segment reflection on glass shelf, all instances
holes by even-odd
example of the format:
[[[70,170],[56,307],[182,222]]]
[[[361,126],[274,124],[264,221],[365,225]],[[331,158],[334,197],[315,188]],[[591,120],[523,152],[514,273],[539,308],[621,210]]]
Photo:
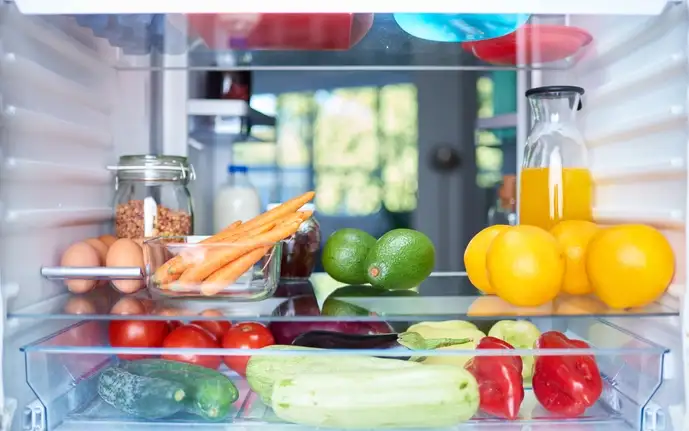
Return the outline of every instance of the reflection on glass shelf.
[[[102,402],[97,391],[100,372],[112,366],[129,366],[134,362],[123,362],[115,355],[134,354],[215,356],[235,357],[246,354],[246,350],[232,349],[166,348],[168,349],[109,348],[107,322],[83,322],[23,348],[26,361],[27,381],[47,410],[50,430],[61,424],[65,429],[107,423],[126,424],[127,430],[156,426],[187,426],[217,428],[230,425],[249,426],[295,427],[282,419],[249,388],[248,381],[221,365],[219,370],[230,378],[238,390],[239,396],[224,419],[213,423],[187,413],[179,413],[153,421],[137,418]],[[569,337],[587,341],[593,346],[589,349],[477,350],[463,348],[415,351],[426,358],[421,361],[444,360],[444,364],[464,363],[472,357],[531,355],[536,356],[575,356],[590,355],[594,358],[601,377],[603,389],[600,398],[579,417],[566,419],[547,412],[536,400],[529,384],[525,384],[526,393],[517,421],[507,423],[478,412],[469,420],[457,425],[515,425],[519,430],[524,425],[539,426],[551,430],[553,426],[600,426],[621,426],[626,423],[639,430],[643,410],[664,379],[663,359],[668,349],[606,323],[578,319],[571,320],[560,329]],[[259,349],[251,352],[266,366],[275,365],[264,373],[261,367],[253,367],[253,375],[275,380],[298,377],[300,372],[297,363],[314,360],[323,355],[329,356],[327,360],[318,362],[328,378],[344,369],[330,369],[324,364],[337,363],[347,369],[343,363],[371,359],[363,356],[385,356],[389,359],[373,359],[386,362],[386,374],[415,366],[392,358],[406,353],[387,349],[347,350],[323,349],[302,350],[287,348],[280,349]],[[433,381],[411,382],[422,386],[427,397],[432,395]],[[542,321],[538,326],[545,331],[548,327],[548,322]],[[260,391],[261,386],[254,380],[253,390]],[[338,403],[338,408],[347,408],[351,403]],[[399,408],[410,408],[407,402],[401,402]],[[334,391],[346,399],[346,392],[338,392],[342,387]],[[289,356],[298,357],[298,361],[288,361]],[[447,364],[444,370],[452,371],[453,367]],[[388,413],[396,406],[388,406]],[[327,409],[328,403],[319,407]],[[387,389],[382,386],[375,391]]]
[[[594,297],[586,296],[562,296],[544,306],[533,308],[515,307],[494,296],[480,295],[463,273],[435,273],[413,291],[385,291],[367,286],[345,286],[322,273],[312,275],[310,282],[282,284],[274,297],[256,302],[227,302],[219,298],[181,299],[159,297],[145,291],[129,296],[122,295],[109,288],[101,288],[84,295],[65,294],[41,303],[8,313],[10,318],[24,319],[121,320],[134,318],[146,320],[169,320],[170,316],[183,321],[198,320],[253,320],[265,322],[276,321],[380,321],[397,322],[462,319],[485,320],[522,316],[545,317],[578,317],[679,316],[679,308],[657,303],[635,309],[610,309]],[[212,309],[213,313],[201,313]]]

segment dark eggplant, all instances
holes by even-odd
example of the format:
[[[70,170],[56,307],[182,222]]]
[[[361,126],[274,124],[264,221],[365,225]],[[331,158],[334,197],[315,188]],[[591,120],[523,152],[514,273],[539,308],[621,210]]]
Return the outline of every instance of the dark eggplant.
[[[352,334],[331,331],[315,330],[301,334],[291,343],[296,346],[329,349],[376,349],[385,350],[398,349],[411,351],[418,350],[430,350],[441,347],[466,343],[472,341],[468,339],[425,339],[416,332],[390,333],[370,335]],[[413,356],[403,357],[377,356],[379,357],[396,359],[409,360]],[[423,359],[416,356],[415,360]]]
[[[340,332],[316,330],[303,333],[295,338],[292,344],[296,346],[330,349],[402,349],[411,351],[412,349],[399,343],[399,334],[393,333],[371,335],[353,334],[348,334]],[[379,357],[404,360],[409,360],[412,356],[403,357],[397,356],[393,357],[383,356],[377,356]]]
[[[372,335],[350,334],[332,331],[315,330],[304,333],[294,339],[292,344],[298,346],[319,348],[332,349],[386,349],[398,347],[405,347],[398,343],[399,334],[395,333],[381,334]]]

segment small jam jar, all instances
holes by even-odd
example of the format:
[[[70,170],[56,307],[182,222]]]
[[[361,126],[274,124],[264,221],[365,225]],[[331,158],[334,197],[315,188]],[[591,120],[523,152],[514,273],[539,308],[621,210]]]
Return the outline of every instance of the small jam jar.
[[[320,226],[313,214],[309,219],[305,220],[294,235],[283,242],[280,275],[281,280],[301,280],[308,279],[312,273],[315,267],[321,240]],[[312,204],[306,204],[299,211],[314,211],[316,207]],[[276,206],[279,204],[268,204],[268,211]]]

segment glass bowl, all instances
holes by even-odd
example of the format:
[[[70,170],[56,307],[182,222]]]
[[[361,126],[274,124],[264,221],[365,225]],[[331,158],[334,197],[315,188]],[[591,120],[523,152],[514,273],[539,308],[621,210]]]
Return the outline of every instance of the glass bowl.
[[[197,236],[186,236],[182,237],[158,237],[144,242],[144,261],[147,286],[152,293],[170,297],[209,297],[240,301],[261,300],[272,296],[276,291],[279,280],[282,243],[222,242],[208,242],[209,237]]]

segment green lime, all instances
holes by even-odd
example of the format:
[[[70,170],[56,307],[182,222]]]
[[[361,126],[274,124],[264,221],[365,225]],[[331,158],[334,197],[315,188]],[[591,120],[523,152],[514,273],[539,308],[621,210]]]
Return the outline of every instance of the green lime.
[[[362,284],[366,283],[366,271],[364,266],[365,260],[371,248],[376,243],[376,239],[369,234],[359,229],[346,228],[334,232],[327,240],[322,253],[322,263],[325,270],[332,278],[340,282],[350,284]]]
[[[371,249],[366,259],[365,265],[368,282],[375,286],[387,289],[410,289],[416,287],[429,276],[435,266],[435,248],[430,239],[423,233],[409,229],[396,229],[388,232],[379,239]]]

